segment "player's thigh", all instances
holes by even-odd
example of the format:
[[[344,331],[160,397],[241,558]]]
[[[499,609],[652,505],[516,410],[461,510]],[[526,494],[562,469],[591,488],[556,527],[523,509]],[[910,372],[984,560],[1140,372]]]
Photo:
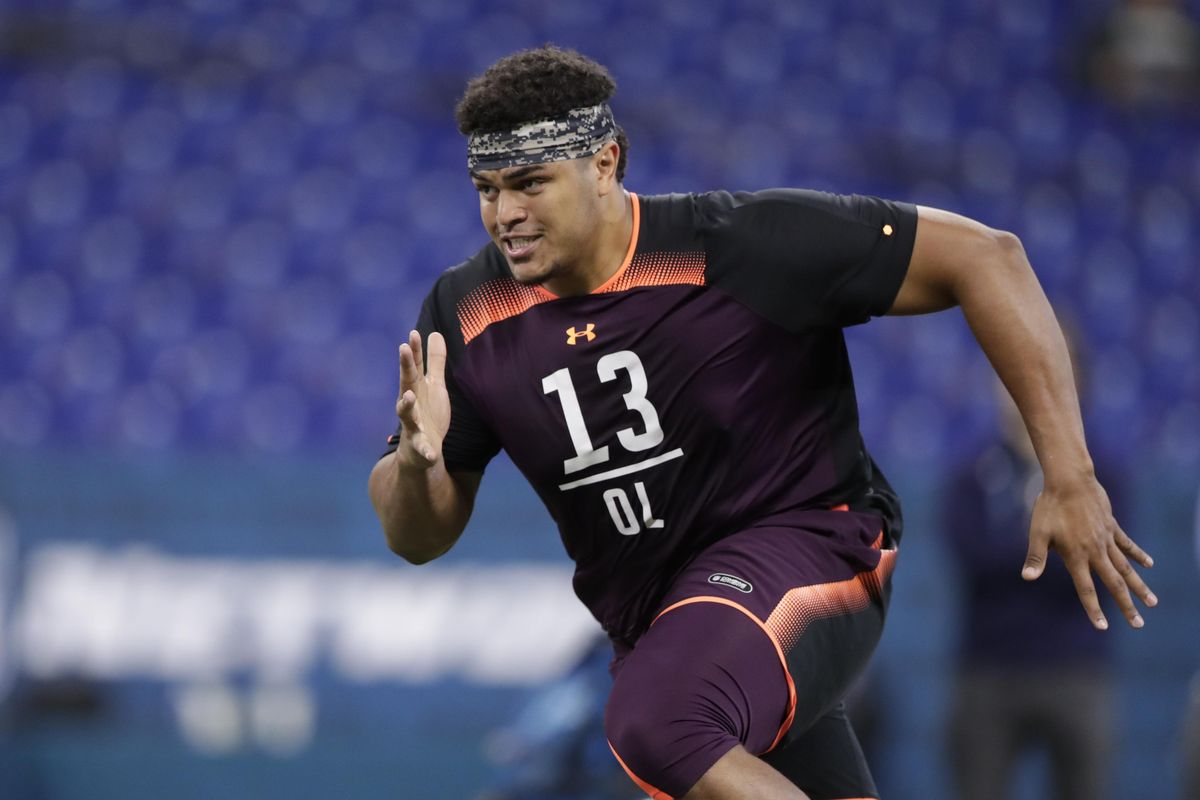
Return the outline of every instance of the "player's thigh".
[[[652,797],[682,797],[724,755],[739,744],[754,753],[769,749],[779,736],[789,708],[785,667],[772,641],[746,612],[729,604],[706,602],[684,605],[661,616],[620,663],[606,710],[605,729],[613,752],[632,779]]]

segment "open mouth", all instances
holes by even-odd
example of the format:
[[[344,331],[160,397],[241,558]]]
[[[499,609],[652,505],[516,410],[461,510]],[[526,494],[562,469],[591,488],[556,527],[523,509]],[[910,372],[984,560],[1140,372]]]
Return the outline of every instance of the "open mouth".
[[[511,237],[503,240],[504,251],[510,258],[519,259],[528,256],[533,250],[541,237],[539,236],[529,236],[525,237]]]

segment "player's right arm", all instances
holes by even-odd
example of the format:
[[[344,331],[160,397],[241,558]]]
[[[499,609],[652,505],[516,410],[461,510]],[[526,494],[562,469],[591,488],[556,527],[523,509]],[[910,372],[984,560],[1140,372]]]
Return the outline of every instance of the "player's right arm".
[[[397,449],[380,459],[372,470],[369,481],[369,494],[391,550],[415,565],[424,563],[445,554],[460,536],[471,514],[482,473],[447,471],[442,455],[442,444],[450,424],[451,408],[445,381],[446,342],[440,333],[431,333],[428,340],[428,357],[424,359],[421,335],[412,330],[408,343],[400,345],[400,390],[395,410],[402,424]]]

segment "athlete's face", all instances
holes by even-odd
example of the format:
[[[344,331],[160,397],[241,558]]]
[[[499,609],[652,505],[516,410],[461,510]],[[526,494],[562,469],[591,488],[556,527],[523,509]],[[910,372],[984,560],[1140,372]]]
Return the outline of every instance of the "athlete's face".
[[[514,277],[522,283],[545,284],[566,277],[582,263],[588,263],[597,241],[597,214],[600,198],[594,169],[590,168],[591,158],[513,167],[470,173],[479,194],[482,221],[493,241],[506,258]]]

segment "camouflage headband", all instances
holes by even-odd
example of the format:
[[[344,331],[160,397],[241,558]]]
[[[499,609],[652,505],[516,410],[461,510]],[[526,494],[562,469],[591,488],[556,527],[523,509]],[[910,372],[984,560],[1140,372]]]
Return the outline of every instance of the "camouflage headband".
[[[572,109],[559,117],[535,121],[507,131],[472,133],[468,140],[468,169],[473,171],[492,170],[514,166],[580,158],[596,154],[605,142],[615,137],[615,124],[611,110],[607,104],[602,103],[595,106]]]

